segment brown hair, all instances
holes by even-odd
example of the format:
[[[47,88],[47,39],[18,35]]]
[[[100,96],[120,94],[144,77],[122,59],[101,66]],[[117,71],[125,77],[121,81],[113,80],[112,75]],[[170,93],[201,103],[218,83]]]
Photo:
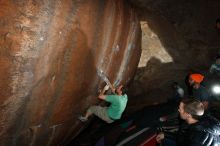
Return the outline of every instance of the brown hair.
[[[204,107],[202,103],[203,102],[201,102],[198,100],[194,98],[192,99],[187,99],[189,98],[182,100],[182,102],[184,105],[184,111],[189,114],[192,115],[193,118],[199,120],[202,115],[203,117],[204,111]]]

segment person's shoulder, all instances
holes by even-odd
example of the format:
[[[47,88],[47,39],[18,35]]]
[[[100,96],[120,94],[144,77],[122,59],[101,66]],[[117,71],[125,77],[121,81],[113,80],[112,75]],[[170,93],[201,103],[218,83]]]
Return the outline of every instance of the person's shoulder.
[[[194,131],[191,131],[190,136],[190,144],[194,146],[197,146],[204,145],[205,141],[206,143],[209,136],[210,135],[206,132],[202,130],[194,129]]]
[[[197,130],[202,131],[204,131],[205,133],[209,132],[208,133],[216,135],[220,135],[220,124],[219,120],[214,117],[210,115],[204,115],[199,121],[198,125],[196,126]]]
[[[205,86],[201,85],[200,84],[199,90],[202,92],[206,92],[204,93],[208,92],[207,88]]]
[[[121,95],[125,98],[128,98],[127,94],[125,94]]]
[[[105,95],[107,99],[112,98],[116,95],[113,94],[108,94],[110,95]]]
[[[117,99],[121,100],[126,101],[124,100],[128,100],[128,98],[127,94],[122,94],[124,95],[117,95],[120,97]]]
[[[115,94],[112,94],[108,95],[105,96],[109,97],[117,97],[119,95]]]
[[[113,101],[118,99],[118,95],[116,94],[112,94],[110,95],[106,95],[106,101],[112,102]]]
[[[204,85],[202,84],[200,84],[199,89],[206,89]]]
[[[191,145],[195,146],[199,145],[197,146],[204,145],[206,143],[214,143],[212,142],[216,143],[216,141],[219,136],[219,134],[213,129],[211,129],[202,124],[197,124],[199,125],[196,125],[193,129],[190,134],[191,144]],[[215,137],[217,138],[214,138]]]

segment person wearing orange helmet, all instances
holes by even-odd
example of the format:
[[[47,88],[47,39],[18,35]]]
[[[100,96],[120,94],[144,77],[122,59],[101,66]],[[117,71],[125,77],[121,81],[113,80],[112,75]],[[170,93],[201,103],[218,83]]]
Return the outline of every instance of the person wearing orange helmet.
[[[202,102],[206,110],[208,107],[210,95],[205,87],[201,85],[201,83],[204,79],[204,76],[198,73],[193,73],[195,74],[191,74],[189,77],[189,83],[192,87],[193,88],[192,93],[192,97],[195,98],[196,98]]]

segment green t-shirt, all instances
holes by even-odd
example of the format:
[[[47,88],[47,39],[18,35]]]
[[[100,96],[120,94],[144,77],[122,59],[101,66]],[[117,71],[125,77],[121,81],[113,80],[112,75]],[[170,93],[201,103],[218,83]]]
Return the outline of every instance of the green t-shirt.
[[[108,107],[107,112],[108,116],[113,119],[116,120],[116,119],[120,119],[123,112],[124,111],[127,104],[127,95],[125,94],[120,96],[118,95],[106,95],[106,99],[105,99],[106,101],[111,103],[112,104]]]

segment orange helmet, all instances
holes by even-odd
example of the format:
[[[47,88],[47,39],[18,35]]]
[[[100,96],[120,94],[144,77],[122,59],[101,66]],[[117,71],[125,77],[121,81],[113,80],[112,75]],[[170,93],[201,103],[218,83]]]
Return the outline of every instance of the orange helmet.
[[[203,75],[199,74],[191,74],[190,77],[193,81],[197,83],[201,83],[203,81],[204,77]]]

